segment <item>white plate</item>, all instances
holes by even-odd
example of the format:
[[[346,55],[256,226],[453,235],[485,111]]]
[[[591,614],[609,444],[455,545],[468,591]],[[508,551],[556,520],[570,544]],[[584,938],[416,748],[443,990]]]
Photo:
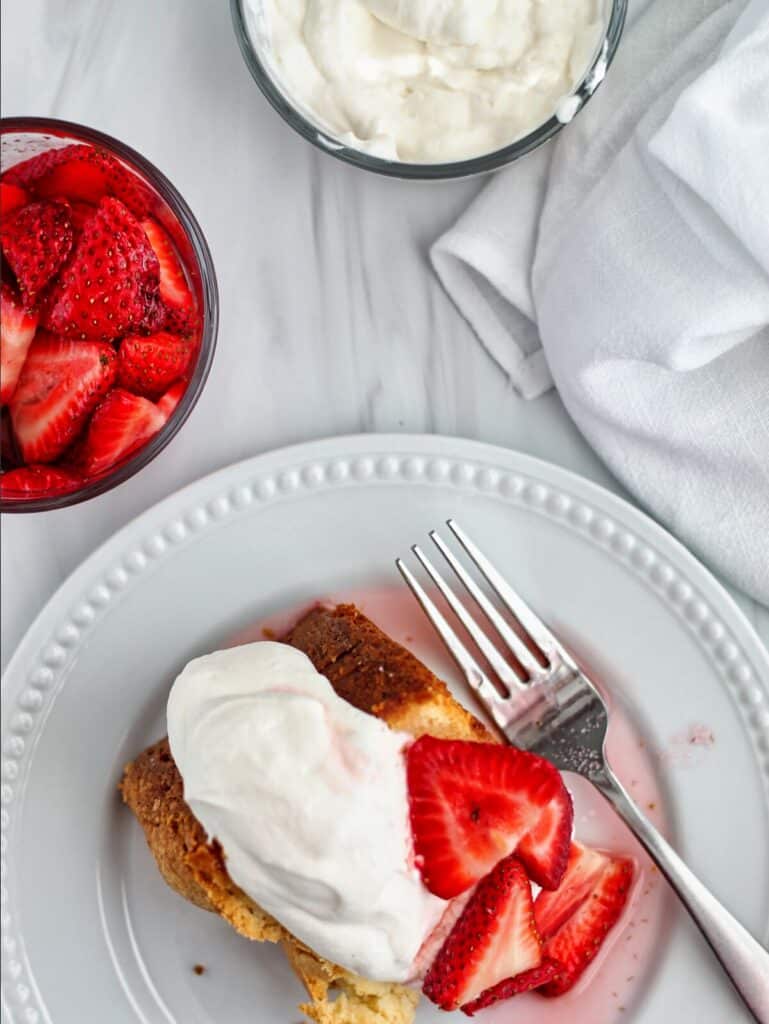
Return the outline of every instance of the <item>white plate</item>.
[[[74,573],[44,609],[16,652],[4,680],[3,771],[3,934],[4,1009],[8,1022],[235,1024],[297,1020],[298,986],[276,950],[246,943],[217,918],[194,909],[164,886],[130,814],[120,805],[115,788],[123,763],[164,731],[162,711],[170,680],[189,657],[213,648],[254,620],[322,594],[395,583],[393,558],[453,514],[481,541],[539,611],[621,696],[657,760],[673,838],[683,855],[728,907],[756,934],[766,938],[769,907],[769,657],[745,620],[711,575],[662,530],[626,503],[556,467],[501,449],[447,438],[390,436],[334,439],[277,452],[228,468],[174,495],[119,532]],[[637,1024],[677,1021],[722,1024],[750,1020],[685,915],[675,908],[663,922],[657,957],[625,1012],[611,1005],[590,1023],[631,1019]],[[713,731],[713,746],[687,746],[693,725]],[[510,1013],[501,1008],[486,1019],[504,1021]],[[419,1021],[447,1019],[426,1009]],[[201,977],[191,969],[197,961],[208,967]]]

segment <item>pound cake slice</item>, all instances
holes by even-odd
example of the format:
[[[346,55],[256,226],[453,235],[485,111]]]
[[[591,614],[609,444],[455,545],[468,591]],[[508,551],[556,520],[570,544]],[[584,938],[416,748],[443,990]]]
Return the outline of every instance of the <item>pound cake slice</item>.
[[[205,831],[184,801],[183,782],[172,757],[167,739],[162,739],[126,766],[120,788],[123,799],[138,819],[159,868],[168,884],[179,894],[201,908],[218,913],[242,935],[256,941],[280,943],[311,1000],[299,1008],[317,1024],[411,1024],[420,993],[403,985],[366,980],[322,958],[294,937],[230,880],[221,849],[216,842],[209,843]],[[364,712],[376,715],[393,728],[418,736],[429,734],[439,738],[494,742],[487,728],[453,698],[445,684],[408,651],[385,634],[352,605],[312,608],[283,640],[307,654],[317,670],[328,678],[337,694]]]

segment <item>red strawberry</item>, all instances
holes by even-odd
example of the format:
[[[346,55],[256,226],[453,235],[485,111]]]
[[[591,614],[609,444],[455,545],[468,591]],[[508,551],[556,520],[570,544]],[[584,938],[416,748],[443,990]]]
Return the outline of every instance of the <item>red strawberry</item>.
[[[39,333],[30,348],[10,406],[10,412],[16,438],[26,463],[44,463],[53,461],[67,448],[79,432],[89,414],[113,383],[117,370],[117,356],[110,344],[91,342],[70,342]]]
[[[64,197],[96,204],[104,195],[113,195],[122,200],[136,216],[145,216],[152,205],[152,194],[140,178],[109,153],[86,144],[74,144],[62,148],[49,150],[11,168],[3,176],[3,181],[31,189],[40,197]]]
[[[460,741],[447,741],[423,735],[407,751],[407,773],[411,822],[416,860],[426,887],[436,895],[449,899],[463,892],[485,875],[502,858],[513,852],[524,837],[537,827],[545,810],[557,799],[571,811],[571,804],[557,769],[543,758],[508,746]],[[561,840],[559,832],[555,837],[556,859]],[[543,848],[539,853],[545,862],[548,852]],[[571,828],[570,812],[567,825]]]
[[[78,466],[87,474],[92,476],[99,475],[149,440],[165,424],[165,417],[153,402],[119,388],[114,388],[95,410],[76,460]]]
[[[18,186],[13,184],[7,184],[3,182],[0,185],[0,217],[5,217],[25,204],[28,198],[25,190]]]
[[[13,432],[8,408],[4,407],[0,412],[0,470],[8,470],[23,464]]]
[[[179,380],[171,386],[157,402],[157,406],[164,415],[166,420],[168,420],[176,408],[187,387],[187,381]]]
[[[139,223],[118,199],[104,197],[91,218],[87,220],[71,257],[51,290],[43,320],[45,328],[61,335],[83,339],[113,339],[141,325],[153,303],[157,302],[159,278],[158,262]]]
[[[187,333],[194,324],[195,300],[171,239],[154,219],[148,218],[141,222],[150,243],[158,259],[160,267],[160,294],[163,304],[167,309],[165,326],[170,330],[177,330],[181,333]]]
[[[0,404],[6,405],[13,395],[26,357],[37,327],[38,318],[36,313],[25,309],[8,284],[3,283],[0,289]]]
[[[91,204],[80,201],[74,201],[70,203],[70,217],[72,224],[74,240],[75,244],[77,244],[83,229],[89,218],[96,212],[96,208]]]
[[[122,340],[119,351],[119,363],[118,382],[121,387],[147,397],[156,398],[184,373],[190,360],[191,344],[187,339],[162,331],[148,336],[128,335]]]
[[[430,1000],[445,1010],[452,1010],[475,999],[500,982],[538,967],[542,960],[542,944],[535,926],[530,884],[523,868],[514,857],[506,857],[478,885],[426,974],[422,990]]]
[[[629,858],[615,857],[573,843],[566,873],[557,892],[542,891],[537,898],[534,909],[537,926],[545,943],[544,953],[559,964],[558,975],[542,988],[542,995],[557,996],[569,990],[596,955],[607,935],[621,915],[629,895],[634,872],[633,862]]]
[[[473,1000],[461,1006],[461,1011],[472,1017],[478,1010],[483,1009],[495,1003],[509,999],[516,995],[538,988],[552,980],[559,973],[559,965],[552,959],[544,958],[540,965],[517,975],[499,982],[486,990]]]
[[[38,294],[56,273],[69,254],[74,239],[68,203],[61,201],[42,201],[28,204],[5,221],[0,229],[0,243],[7,261],[14,273],[26,301],[33,305]]]
[[[195,305],[185,309],[178,307],[172,307],[161,301],[158,305],[157,310],[153,315],[157,317],[157,327],[151,320],[147,325],[148,329],[153,330],[162,328],[172,333],[188,336],[193,334],[198,327],[197,310]]]
[[[545,889],[553,890],[558,887],[565,872],[570,850],[573,819],[573,808],[571,799],[567,790],[562,788],[543,812],[535,828],[523,838],[516,850],[516,855],[524,865],[531,880]]]
[[[32,465],[15,469],[0,475],[0,494],[4,497],[13,497],[25,495],[52,495],[66,493],[76,489],[83,484],[82,478],[69,471],[43,465]]]

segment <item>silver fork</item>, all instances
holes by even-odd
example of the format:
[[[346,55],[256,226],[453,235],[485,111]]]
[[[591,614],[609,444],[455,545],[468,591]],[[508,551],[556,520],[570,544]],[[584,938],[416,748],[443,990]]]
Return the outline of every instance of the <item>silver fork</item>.
[[[608,712],[602,696],[582,668],[455,521],[450,519],[446,524],[504,606],[517,622],[521,632],[514,630],[441,537],[431,530],[430,538],[500,638],[494,642],[417,544],[411,549],[510,696],[503,696],[403,561],[396,559],[397,567],[472,688],[506,739],[517,747],[535,752],[551,760],[560,770],[579,773],[595,785],[629,826],[682,900],[757,1022],[769,1024],[769,954],[702,884],[648,819],[641,813],[608,764],[605,751]],[[504,655],[499,650],[499,639],[507,649]]]

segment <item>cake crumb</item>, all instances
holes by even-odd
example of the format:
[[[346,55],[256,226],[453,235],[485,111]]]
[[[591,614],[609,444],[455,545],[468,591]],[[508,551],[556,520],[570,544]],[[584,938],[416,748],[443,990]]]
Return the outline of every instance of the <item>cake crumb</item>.
[[[261,631],[263,638],[267,640],[277,640],[278,636],[275,630],[269,627],[263,627]]]
[[[204,974],[207,968],[202,964],[198,963],[193,966],[193,971],[196,975],[200,976]]]
[[[652,811],[656,810],[657,805],[655,801],[652,801],[648,802],[647,807],[650,811]]]

